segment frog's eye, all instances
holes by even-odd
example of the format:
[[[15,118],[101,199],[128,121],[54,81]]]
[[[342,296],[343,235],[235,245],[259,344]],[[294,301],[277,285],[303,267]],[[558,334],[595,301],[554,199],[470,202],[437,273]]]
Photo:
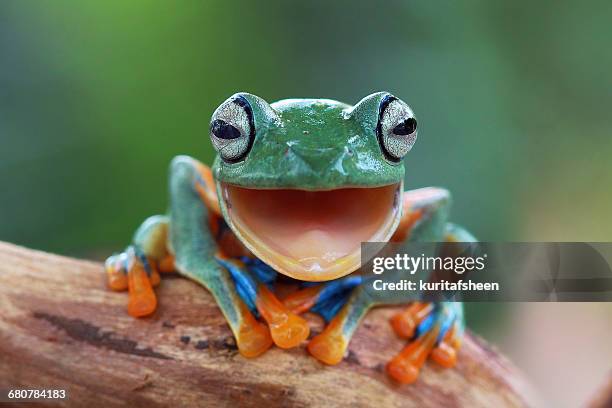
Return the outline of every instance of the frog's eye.
[[[223,159],[228,162],[234,163],[244,159],[250,150],[254,141],[255,131],[252,109],[247,100],[242,96],[237,96],[226,101],[216,109],[212,117],[210,127],[210,135],[213,145]]]
[[[410,151],[416,140],[417,136],[417,122],[411,109],[405,103],[391,95],[387,95],[380,103],[379,114],[379,118],[377,128],[377,136],[383,152],[388,159],[393,162],[398,162]]]

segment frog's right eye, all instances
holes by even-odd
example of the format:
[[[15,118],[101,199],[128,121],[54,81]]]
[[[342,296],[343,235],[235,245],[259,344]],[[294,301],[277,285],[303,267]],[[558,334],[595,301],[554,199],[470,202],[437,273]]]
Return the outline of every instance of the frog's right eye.
[[[239,95],[228,100],[219,106],[213,114],[210,125],[210,135],[213,145],[223,160],[230,163],[235,163],[244,159],[250,150],[253,144],[255,134],[255,130],[253,118],[253,113],[250,105],[244,97]]]
[[[379,112],[379,119],[377,127],[377,133],[380,145],[385,156],[391,162],[398,163],[412,149],[417,137],[417,122],[411,109],[402,101],[391,95],[387,95],[380,103]]]

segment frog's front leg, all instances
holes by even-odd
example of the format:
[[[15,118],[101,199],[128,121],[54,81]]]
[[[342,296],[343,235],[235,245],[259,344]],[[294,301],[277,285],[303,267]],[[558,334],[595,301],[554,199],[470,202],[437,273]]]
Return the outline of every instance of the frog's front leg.
[[[387,371],[392,378],[402,383],[412,383],[417,379],[421,368],[428,357],[443,367],[454,367],[464,328],[462,303],[457,302],[422,303],[414,302],[405,310],[392,317],[391,323],[397,335],[411,342],[387,364]],[[360,321],[367,311],[373,306],[397,303],[397,299],[389,300],[374,298],[361,282],[352,292],[348,300],[320,334],[314,337],[308,345],[309,352],[321,362],[331,365],[337,364],[342,360],[351,338]],[[326,302],[322,315],[327,319],[327,312],[334,314],[333,308],[342,302],[341,294],[337,294],[336,302]],[[318,303],[318,294],[314,294],[309,301],[301,304],[312,304],[316,310]],[[297,296],[289,297],[285,302],[290,305]],[[310,287],[300,293],[312,292]]]
[[[413,341],[388,364],[387,370],[392,377],[401,382],[406,383],[415,381],[421,367],[428,356],[441,365],[448,367],[454,364],[464,326],[462,304],[455,302],[443,302],[435,304],[413,303],[407,309],[392,318],[392,325],[398,335]],[[404,192],[403,218],[393,240],[397,242],[424,241],[472,242],[476,240],[466,231],[447,223],[450,198],[446,190],[431,188]],[[355,289],[346,303],[325,328],[323,332],[311,340],[308,349],[315,358],[327,364],[336,364],[341,361],[351,337],[359,322],[371,306],[397,303],[398,299],[379,298],[373,298],[372,294],[361,285]],[[286,300],[288,304],[316,305],[320,289],[308,288]]]
[[[279,347],[284,349],[296,347],[309,336],[310,330],[308,322],[276,298],[271,288],[276,278],[276,272],[271,268],[259,260],[247,257],[240,259],[230,259],[219,253],[218,260],[223,267],[229,271],[236,285],[237,292],[247,305],[251,312],[258,314],[268,323],[273,342]]]
[[[346,301],[343,307],[337,312],[338,302],[331,304],[336,310],[328,306],[322,315],[327,319],[326,313],[335,314],[323,332],[313,338],[308,345],[309,352],[317,359],[327,364],[336,364],[341,361],[351,338],[361,319],[369,309],[381,300],[371,298],[371,294],[361,284],[354,289],[348,300],[339,298]],[[434,188],[428,188],[404,192],[402,204],[402,217],[397,230],[392,240],[398,242],[412,240],[417,235],[433,239],[441,237],[447,219],[449,199],[449,195],[446,190]],[[306,305],[310,308],[317,305],[323,287],[336,284],[332,282],[318,288],[307,288],[285,300],[288,305]],[[308,308],[302,307],[302,311]]]
[[[266,351],[272,344],[269,329],[254,317],[247,306],[240,298],[236,291],[235,283],[229,273],[217,260],[219,249],[210,225],[215,209],[213,205],[207,205],[206,193],[214,194],[209,180],[211,171],[198,161],[186,156],[180,156],[173,159],[170,169],[170,195],[171,199],[170,212],[171,224],[169,232],[169,246],[174,254],[176,269],[182,274],[200,283],[210,291],[225,317],[235,337],[238,348],[241,354],[247,357],[254,357]]]
[[[373,303],[372,299],[361,284],[353,290],[351,295],[345,304],[331,320],[320,334],[312,338],[308,345],[308,351],[318,360],[326,364],[333,365],[338,364],[342,359],[354,332],[362,318]]]
[[[172,200],[170,211],[172,222],[170,230],[170,245],[175,255],[176,268],[183,274],[199,282],[212,293],[226,318],[236,338],[239,350],[244,355],[249,357],[261,354],[274,342],[280,347],[287,348],[296,346],[310,334],[307,322],[287,309],[276,297],[265,283],[265,278],[251,276],[254,265],[248,265],[241,260],[227,257],[222,248],[219,248],[211,230],[205,226],[210,224],[211,209],[202,194],[215,188],[208,184],[209,169],[192,158],[183,156],[174,159],[171,167],[170,182],[170,189]],[[252,314],[256,311],[266,320],[270,327],[258,321]]]
[[[404,316],[408,313],[412,314],[412,318],[415,323],[413,332],[398,331],[395,325],[394,327],[397,335],[410,341],[408,345],[388,363],[386,369],[390,376],[401,383],[413,383],[418,377],[420,370],[428,357],[441,366],[447,368],[453,367],[456,363],[457,355],[464,329],[463,309],[461,302],[452,302],[424,303],[415,302],[405,311],[395,316]]]
[[[400,353],[391,360],[387,366],[387,372],[396,380],[403,383],[412,383],[417,379],[419,372],[427,357],[431,357],[435,362],[444,367],[453,367],[456,361],[456,353],[459,347],[464,328],[462,304],[457,302],[423,303],[413,302],[407,310],[396,315],[393,320],[399,316],[401,320],[405,320],[408,315],[414,324],[409,331],[399,330],[393,326],[397,334],[401,337],[411,341]],[[314,337],[308,345],[309,352],[321,362],[331,365],[338,364],[342,359],[351,338],[361,319],[370,308],[376,305],[385,304],[384,300],[374,299],[370,296],[368,291],[361,285],[355,289],[343,308],[333,317],[322,333]],[[405,323],[402,327],[408,327]]]
[[[453,367],[456,363],[457,356],[464,330],[463,305],[459,302],[446,302],[428,303],[414,302],[408,308],[392,317],[391,324],[397,335],[410,341],[408,345],[387,364],[387,371],[391,377],[402,383],[411,383],[416,381],[421,368],[428,357],[441,366],[447,368]],[[451,243],[472,243],[477,241],[468,231],[453,224],[447,223],[444,230],[443,241]],[[457,256],[452,252],[460,247],[451,246],[449,250],[443,246],[439,256]],[[463,249],[472,250],[472,246]]]

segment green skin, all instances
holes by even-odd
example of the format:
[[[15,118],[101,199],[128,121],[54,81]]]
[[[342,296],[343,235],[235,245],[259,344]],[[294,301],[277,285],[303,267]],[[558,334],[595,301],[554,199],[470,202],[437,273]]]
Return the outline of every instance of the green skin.
[[[336,101],[321,99],[294,99],[280,101],[269,105],[259,97],[244,93],[238,94],[248,101],[252,109],[256,135],[252,148],[245,159],[237,163],[229,163],[217,156],[212,168],[219,192],[221,182],[251,188],[292,188],[306,190],[326,190],[347,187],[374,187],[403,182],[405,170],[402,162],[394,163],[386,159],[377,140],[376,133],[380,103],[388,93],[380,92],[366,97],[354,107]],[[243,317],[232,276],[215,259],[217,244],[207,227],[208,211],[195,188],[199,178],[196,160],[184,155],[173,159],[170,169],[170,207],[168,215],[151,217],[143,223],[134,236],[133,244],[154,260],[169,252],[175,255],[175,266],[178,272],[202,284],[213,294],[236,336]],[[413,208],[423,208],[423,217],[411,231],[409,241],[441,241],[448,239],[459,241],[475,241],[469,233],[447,223],[450,197],[446,190],[438,189],[438,194],[425,200],[413,202]],[[375,299],[371,293],[358,286],[347,303],[340,324],[346,345],[360,320],[369,308],[376,305],[401,303],[407,300],[384,291]],[[460,303],[449,303],[442,306],[455,309],[463,328]],[[219,199],[223,217],[231,227],[224,201]]]

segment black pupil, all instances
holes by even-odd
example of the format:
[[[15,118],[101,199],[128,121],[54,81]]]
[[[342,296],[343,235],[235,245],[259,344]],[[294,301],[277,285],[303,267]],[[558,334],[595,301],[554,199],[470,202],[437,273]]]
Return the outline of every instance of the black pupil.
[[[213,134],[217,137],[221,139],[235,139],[240,137],[241,135],[240,131],[235,127],[228,123],[222,120],[218,119],[211,122],[211,130]]]
[[[417,123],[415,119],[413,118],[408,118],[393,128],[393,133],[397,135],[407,135],[411,134],[415,131],[417,127]]]

